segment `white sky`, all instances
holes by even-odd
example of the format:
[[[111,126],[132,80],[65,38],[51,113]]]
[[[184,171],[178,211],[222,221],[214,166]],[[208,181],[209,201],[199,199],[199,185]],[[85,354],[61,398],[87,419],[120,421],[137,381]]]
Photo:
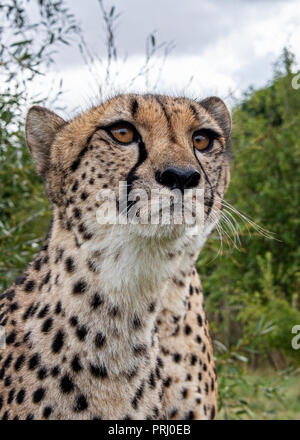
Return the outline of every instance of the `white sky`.
[[[118,48],[121,58],[127,55],[126,63],[120,63],[114,70],[120,70],[112,88],[106,84],[103,70],[97,63],[93,67],[93,74],[90,73],[78,51],[73,48],[63,47],[58,55],[56,70],[48,72],[44,78],[33,84],[34,91],[47,88],[53,80],[57,81],[62,78],[64,92],[58,104],[67,105],[68,115],[72,114],[74,110],[86,108],[90,103],[97,103],[99,83],[104,89],[105,95],[115,91],[153,91],[153,87],[161,59],[155,59],[148,84],[139,79],[133,84],[129,84],[143,62],[146,35],[157,29],[157,41],[173,41],[176,46],[168,57],[157,85],[156,91],[164,93],[184,93],[194,97],[204,97],[214,94],[221,96],[230,105],[230,92],[237,97],[251,85],[257,87],[265,85],[272,76],[273,64],[278,58],[284,46],[288,46],[296,55],[296,59],[300,62],[300,0],[294,0],[177,0],[106,0],[106,6],[115,5],[117,11],[121,12],[116,31]],[[105,53],[103,25],[97,0],[68,0],[69,5],[80,21],[88,45],[94,53],[103,58]]]

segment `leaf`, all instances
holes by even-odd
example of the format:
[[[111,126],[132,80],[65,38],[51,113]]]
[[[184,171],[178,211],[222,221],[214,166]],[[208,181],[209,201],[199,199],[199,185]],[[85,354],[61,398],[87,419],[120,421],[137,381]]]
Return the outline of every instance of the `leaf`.
[[[32,43],[32,40],[21,40],[23,41],[16,42],[11,44],[10,47],[20,46]]]

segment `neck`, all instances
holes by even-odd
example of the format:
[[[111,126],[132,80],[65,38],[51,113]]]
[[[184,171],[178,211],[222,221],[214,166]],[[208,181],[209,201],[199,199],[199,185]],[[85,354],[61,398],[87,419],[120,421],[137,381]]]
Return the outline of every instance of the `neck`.
[[[184,262],[187,258],[186,249],[189,249],[188,267],[191,267],[191,238],[183,237],[163,238],[157,239],[135,235],[123,227],[101,230],[90,239],[80,243],[74,232],[63,229],[59,222],[55,221],[46,251],[52,271],[50,281],[42,286],[39,295],[39,303],[47,305],[51,301],[60,310],[63,332],[68,340],[60,350],[61,355],[73,348],[81,353],[94,371],[104,374],[108,370],[117,376],[126,375],[144,365],[151,353],[156,355],[158,347],[155,322],[162,306],[166,281],[184,268]]]

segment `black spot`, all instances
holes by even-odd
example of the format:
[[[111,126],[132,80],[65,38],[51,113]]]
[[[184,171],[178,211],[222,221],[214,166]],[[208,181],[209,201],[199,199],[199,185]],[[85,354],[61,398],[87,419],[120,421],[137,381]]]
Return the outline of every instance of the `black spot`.
[[[28,365],[29,370],[33,370],[38,366],[40,361],[40,357],[39,354],[34,354],[29,360],[29,367]]]
[[[57,332],[52,344],[52,349],[53,353],[58,353],[61,349],[64,343],[64,335],[62,331],[60,330]]]
[[[100,378],[106,378],[108,375],[106,367],[104,365],[96,366],[90,363],[90,370],[93,376]]]
[[[43,413],[43,417],[46,419],[48,419],[52,412],[52,407],[50,406],[48,406],[44,408]]]
[[[155,377],[152,371],[149,377],[149,384],[151,388],[155,388],[156,382]]]
[[[199,344],[203,343],[202,342],[202,340],[200,336],[198,334],[196,337],[196,342]]]
[[[163,381],[164,386],[168,388],[171,384],[172,383],[172,379],[169,375],[164,381],[164,383]]]
[[[35,286],[35,281],[33,280],[29,280],[25,285],[24,291],[25,290],[27,292],[32,292],[34,290]]]
[[[138,369],[139,368],[134,368],[128,372],[125,373],[125,375],[127,379],[127,380],[131,381],[131,379],[137,375]]]
[[[110,316],[115,317],[118,315],[119,315],[120,311],[119,313],[119,308],[117,306],[113,306],[109,308],[108,312]]]
[[[29,332],[28,332],[24,335],[23,342],[27,342],[28,341],[31,334],[30,330]]]
[[[7,376],[5,379],[4,383],[5,387],[9,387],[11,385],[12,381],[11,376]]]
[[[48,373],[47,369],[45,367],[41,368],[38,372],[38,378],[41,380],[45,379],[47,377]]]
[[[205,393],[208,394],[209,392],[209,387],[207,381],[205,384]]]
[[[74,271],[75,267],[73,258],[69,257],[65,260],[65,267],[67,272],[72,273]]]
[[[48,272],[43,279],[39,287],[40,289],[49,282],[51,274],[51,273],[49,270]]]
[[[141,328],[142,326],[142,322],[140,318],[136,315],[135,316],[133,320],[133,328],[136,330]]]
[[[35,403],[39,403],[44,397],[45,393],[45,389],[41,387],[42,388],[38,388],[33,394],[33,402]]]
[[[135,355],[142,355],[146,353],[147,349],[146,345],[144,344],[141,344],[133,346],[133,351]]]
[[[95,344],[97,348],[102,348],[106,341],[106,339],[104,335],[100,332],[99,331],[96,335],[95,340]]]
[[[60,374],[60,370],[59,366],[54,366],[56,367],[53,367],[51,371],[51,375],[54,377],[56,377]]]
[[[74,217],[78,219],[82,218],[81,217],[81,210],[78,208],[74,208],[73,211]]]
[[[185,388],[184,387],[181,391],[182,398],[185,399],[186,399],[188,390]]]
[[[188,325],[186,325],[184,330],[186,335],[188,335],[192,333],[192,330],[190,326]]]
[[[24,400],[26,393],[25,389],[23,387],[18,393],[16,397],[16,400],[18,404],[22,404]]]
[[[2,418],[3,421],[8,420],[9,420],[9,411],[5,411]]]
[[[42,326],[41,331],[44,333],[46,333],[50,331],[52,327],[53,321],[53,319],[51,318],[49,318],[45,320]]]
[[[48,314],[49,310],[49,304],[48,304],[38,313],[37,317],[39,318],[43,318]]]
[[[73,391],[74,389],[74,385],[72,381],[72,380],[68,374],[65,374],[62,378],[60,384],[60,385],[62,392],[67,394]]]
[[[34,265],[33,265],[35,270],[38,271],[40,271],[41,267],[41,258],[38,258],[38,259],[34,261]]]
[[[95,309],[99,307],[103,302],[103,300],[97,292],[93,297],[91,304],[92,308]]]
[[[215,406],[213,404],[211,410],[210,419],[212,419],[212,421],[215,417],[215,412],[216,414],[215,410]]]
[[[178,411],[177,409],[172,409],[169,414],[169,417],[172,418],[173,418],[177,415]]]
[[[76,327],[78,323],[78,318],[74,316],[72,316],[69,321],[71,326],[74,327]]]
[[[148,310],[151,314],[152,313],[155,311],[155,306],[156,306],[155,302],[151,302],[153,303],[150,303]]]
[[[60,314],[62,310],[62,305],[61,301],[58,301],[56,305],[55,312],[55,314]]]
[[[13,390],[10,390],[7,401],[7,404],[11,404],[13,402],[15,391],[15,389],[11,389]]]
[[[88,404],[86,399],[84,395],[82,394],[78,396],[76,400],[76,404],[74,408],[74,411],[78,412],[86,410],[88,408]]]
[[[178,363],[180,362],[182,357],[181,356],[179,353],[175,353],[174,352],[173,357],[174,362]]]
[[[9,354],[5,361],[3,365],[4,369],[9,368],[10,364],[11,366],[12,358],[13,360],[12,354]]]
[[[14,367],[16,371],[19,371],[23,365],[25,360],[25,358],[24,354],[21,354],[17,359],[15,363]]]
[[[184,419],[187,420],[193,420],[195,417],[195,415],[193,411],[187,411],[189,412],[185,413]]]
[[[13,312],[19,309],[19,306],[17,302],[15,302],[11,304],[9,308],[10,312]]]
[[[82,327],[78,327],[76,331],[76,334],[79,340],[83,341],[84,340],[87,333],[88,332],[85,326],[80,326]]]
[[[197,362],[197,356],[193,354],[191,354],[190,359],[190,363],[192,366],[196,364],[195,363]]]
[[[78,188],[79,184],[78,186],[78,181],[76,180],[71,189],[73,191],[71,192],[76,192]]]
[[[77,373],[81,371],[83,369],[82,364],[81,364],[79,355],[75,355],[71,363],[72,370]]]
[[[83,280],[79,280],[78,283],[77,281],[73,287],[73,293],[76,294],[81,294],[85,292],[87,287],[87,283]]]
[[[135,397],[134,397],[131,403],[132,403],[132,407],[135,409],[137,409],[138,405],[138,399]]]
[[[16,339],[16,333],[17,332],[13,331],[6,337],[6,344],[8,344],[9,345],[14,343]]]
[[[201,315],[199,314],[197,314],[197,317],[198,325],[201,326],[203,325],[203,321]]]

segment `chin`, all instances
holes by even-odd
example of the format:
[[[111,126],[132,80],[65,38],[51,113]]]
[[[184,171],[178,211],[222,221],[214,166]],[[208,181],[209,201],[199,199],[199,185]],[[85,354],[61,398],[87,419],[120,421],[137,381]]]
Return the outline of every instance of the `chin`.
[[[128,224],[127,226],[129,234],[137,236],[144,239],[148,239],[160,241],[172,241],[180,238],[186,235],[186,231],[187,229],[186,225],[180,225],[170,224],[166,225],[160,224]]]

